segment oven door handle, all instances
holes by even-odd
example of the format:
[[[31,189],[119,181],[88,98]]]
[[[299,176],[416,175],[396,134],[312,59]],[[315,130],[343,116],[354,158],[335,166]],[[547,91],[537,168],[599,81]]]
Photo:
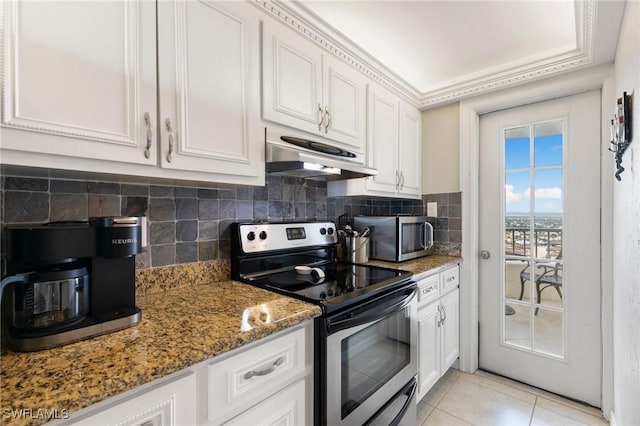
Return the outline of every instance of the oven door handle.
[[[415,403],[414,397],[417,390],[417,380],[414,378],[399,392],[376,414],[363,425],[366,426],[378,426],[383,424],[391,426],[398,426],[404,418],[407,412]],[[407,397],[398,413],[390,422],[386,423],[388,420],[384,414],[391,404],[403,396]]]
[[[338,320],[333,322],[329,321],[327,325],[327,333],[330,335],[341,330],[354,327],[381,319],[395,312],[400,311],[407,307],[417,292],[417,288],[412,288],[404,291],[401,297],[392,298],[393,303],[390,304],[378,310],[379,305],[365,312],[375,311],[372,313],[365,313],[349,318]]]

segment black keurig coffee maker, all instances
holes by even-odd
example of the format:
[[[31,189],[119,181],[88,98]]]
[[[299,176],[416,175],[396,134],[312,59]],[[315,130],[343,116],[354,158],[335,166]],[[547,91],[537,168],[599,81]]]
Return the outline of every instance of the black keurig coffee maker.
[[[40,225],[6,226],[6,264],[7,276],[1,283],[3,330],[10,348],[19,351],[34,351],[58,346],[135,325],[140,321],[141,312],[135,305],[135,255],[141,251],[141,217],[95,217],[86,222],[59,222]]]

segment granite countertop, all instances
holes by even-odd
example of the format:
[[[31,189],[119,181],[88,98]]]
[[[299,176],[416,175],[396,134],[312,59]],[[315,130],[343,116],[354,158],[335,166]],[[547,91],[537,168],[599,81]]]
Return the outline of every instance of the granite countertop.
[[[462,262],[462,257],[439,255],[431,255],[402,262],[392,262],[376,260],[370,260],[366,265],[380,266],[400,270],[405,270],[413,273],[416,275],[426,272],[435,272]]]
[[[134,327],[61,347],[38,352],[18,353],[5,350],[0,357],[0,423],[16,425],[40,424],[48,420],[37,416],[38,410],[66,410],[70,413],[272,334],[321,315],[320,307],[234,281],[225,281],[217,283],[193,286],[139,297],[137,303],[142,310],[142,321]],[[11,418],[10,410],[31,409],[31,414],[18,419]]]

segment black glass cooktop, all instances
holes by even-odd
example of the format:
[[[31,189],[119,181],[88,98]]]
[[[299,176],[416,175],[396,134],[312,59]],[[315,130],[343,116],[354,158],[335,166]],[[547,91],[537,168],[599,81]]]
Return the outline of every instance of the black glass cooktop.
[[[412,274],[409,272],[371,266],[342,263],[331,263],[310,269],[302,267],[300,271],[288,270],[248,280],[249,283],[310,302],[321,305],[325,312],[335,311],[351,305],[367,297],[406,285],[411,280]]]

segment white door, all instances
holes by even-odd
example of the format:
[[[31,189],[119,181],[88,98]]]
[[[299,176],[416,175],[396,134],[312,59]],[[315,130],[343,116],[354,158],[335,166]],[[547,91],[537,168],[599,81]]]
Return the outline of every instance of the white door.
[[[399,189],[402,194],[412,195],[417,196],[421,196],[421,162],[422,158],[421,153],[421,116],[418,110],[404,103],[400,104],[399,129]]]
[[[278,23],[265,18],[262,28],[262,110],[264,119],[311,133],[320,134],[324,129],[324,121],[325,113],[322,101],[322,54],[320,48]]]
[[[600,253],[600,147],[600,93],[596,91],[489,114],[480,117],[480,154],[479,241],[481,259],[479,269],[479,307],[480,335],[479,364],[481,368],[597,406],[601,404]]]
[[[325,112],[325,122],[322,129],[323,133],[326,137],[346,144],[347,149],[361,153],[365,153],[366,137],[366,95],[367,79],[357,71],[337,58],[329,55],[323,55],[323,96]]]
[[[247,176],[260,176],[263,172],[262,165],[263,139],[259,123],[259,14],[251,5],[237,2],[192,1],[187,2],[158,2],[159,42],[159,81],[160,89],[161,163],[164,168]]]
[[[156,42],[155,3],[122,1],[84,2],[60,2],[8,1],[0,5],[0,26],[2,30],[0,54],[5,60],[0,62],[4,69],[0,74],[3,103],[0,107],[2,149],[121,162],[156,165],[157,161],[153,129],[156,124]]]
[[[367,190],[380,191],[390,193],[396,193],[399,181],[398,168],[398,129],[399,107],[398,99],[380,86],[369,84],[368,105],[369,109],[368,120],[369,133],[368,138],[367,156],[369,160],[369,165],[378,171],[377,175],[367,179]]]

